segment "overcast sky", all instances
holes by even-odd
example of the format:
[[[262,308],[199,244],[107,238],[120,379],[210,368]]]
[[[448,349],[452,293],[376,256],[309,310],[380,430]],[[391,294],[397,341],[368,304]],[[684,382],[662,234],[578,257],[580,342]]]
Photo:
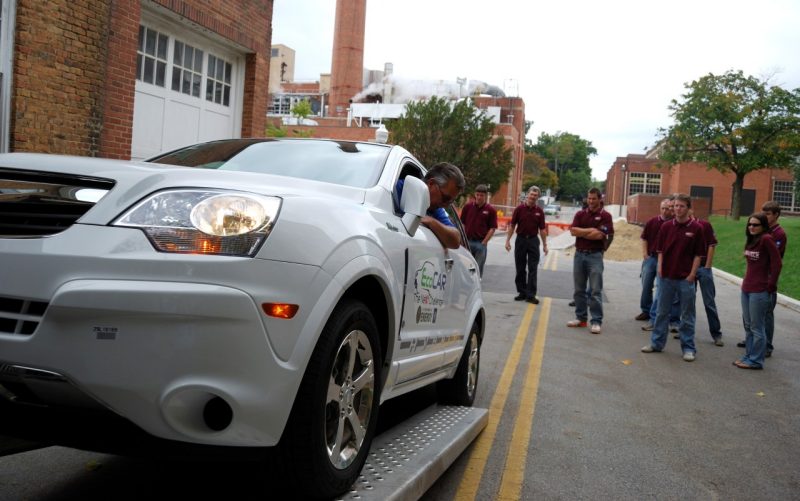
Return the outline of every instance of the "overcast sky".
[[[540,133],[570,132],[590,141],[599,153],[590,160],[594,177],[603,180],[616,157],[641,152],[653,145],[658,128],[672,124],[667,106],[685,92],[684,84],[710,73],[721,74],[732,68],[792,90],[800,86],[800,0],[673,0],[667,3],[644,0],[490,0],[368,0],[364,64],[367,69],[383,70],[385,62],[392,62],[396,77],[454,82],[458,77],[487,82],[525,99],[526,119],[534,123],[527,136],[535,142]],[[318,80],[320,74],[330,71],[336,0],[274,0],[273,40],[296,50],[295,80]]]

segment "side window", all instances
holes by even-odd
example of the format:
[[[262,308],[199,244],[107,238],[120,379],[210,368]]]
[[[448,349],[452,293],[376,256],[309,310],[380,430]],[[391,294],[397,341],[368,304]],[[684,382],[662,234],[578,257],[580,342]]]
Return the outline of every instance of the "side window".
[[[454,205],[450,204],[446,209],[447,213],[451,220],[455,225],[458,229],[461,235],[461,246],[469,250],[468,240],[467,239],[466,234],[459,216],[456,210]]]

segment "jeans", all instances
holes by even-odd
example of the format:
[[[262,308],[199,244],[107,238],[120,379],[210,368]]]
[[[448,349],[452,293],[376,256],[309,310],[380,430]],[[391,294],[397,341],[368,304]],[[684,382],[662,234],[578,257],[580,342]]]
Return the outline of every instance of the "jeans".
[[[767,349],[765,329],[765,325],[767,313],[770,309],[771,303],[770,293],[765,291],[763,292],[749,293],[741,292],[741,299],[743,323],[746,336],[745,340],[746,346],[746,353],[740,360],[747,364],[762,368]]]
[[[640,300],[640,306],[642,313],[649,314],[651,308],[654,300],[653,295],[653,288],[657,273],[657,265],[658,261],[657,257],[649,256],[643,260],[641,270],[641,275],[642,290]]]
[[[672,304],[672,299],[677,294],[679,298],[680,312],[680,323],[679,330],[682,353],[696,352],[694,341],[695,329],[695,303],[696,297],[695,284],[684,279],[671,279],[662,277],[660,281],[661,294],[659,298],[655,323],[651,336],[651,345],[657,351],[662,351],[666,343],[669,330],[669,315]]]
[[[469,240],[469,247],[471,252],[473,256],[476,260],[480,271],[480,275],[482,276],[487,254],[487,246],[482,243],[482,240]]]
[[[721,326],[715,301],[715,286],[713,278],[713,271],[709,268],[702,266],[697,269],[697,284],[700,288],[702,298],[709,326],[709,330],[712,338],[716,340],[722,336]]]
[[[604,265],[602,252],[588,253],[575,252],[573,269],[575,312],[576,318],[582,321],[587,321],[587,301],[592,324],[602,324],[603,315],[602,298],[603,276]]]
[[[774,312],[777,302],[777,292],[770,293],[770,300],[771,304],[766,316],[765,323],[766,345],[766,352],[771,354],[773,350],[774,319]]]
[[[540,256],[538,236],[527,237],[521,235],[517,235],[515,243],[514,253],[516,270],[515,283],[518,293],[526,295],[527,298],[532,298],[536,296],[537,290],[537,272]],[[526,264],[527,266],[527,275],[526,272]]]
[[[650,321],[654,326],[657,313],[657,309],[661,291],[661,278],[656,275],[655,282],[655,293],[654,293],[652,305],[649,312],[650,314]],[[677,294],[673,298],[669,314],[669,324],[678,324],[680,321],[680,301]]]

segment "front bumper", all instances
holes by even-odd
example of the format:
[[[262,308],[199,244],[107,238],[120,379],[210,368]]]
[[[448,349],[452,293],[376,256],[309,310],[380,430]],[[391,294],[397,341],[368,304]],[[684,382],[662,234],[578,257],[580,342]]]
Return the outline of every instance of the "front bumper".
[[[77,225],[64,232],[45,239],[0,239],[0,296],[47,303],[45,311],[32,334],[0,333],[0,364],[52,372],[62,377],[63,381],[32,381],[16,369],[0,373],[0,381],[18,382],[34,390],[41,403],[85,406],[87,400],[75,396],[82,395],[124,417],[148,433],[164,439],[206,444],[242,446],[272,446],[279,441],[313,345],[307,333],[320,331],[322,326],[306,325],[313,310],[331,280],[318,267],[248,258],[162,254],[154,251],[140,230]],[[221,430],[212,429],[203,415],[209,401],[221,398],[233,413],[230,423]],[[289,321],[264,316],[259,304],[271,301],[293,302],[300,305],[300,314]]]

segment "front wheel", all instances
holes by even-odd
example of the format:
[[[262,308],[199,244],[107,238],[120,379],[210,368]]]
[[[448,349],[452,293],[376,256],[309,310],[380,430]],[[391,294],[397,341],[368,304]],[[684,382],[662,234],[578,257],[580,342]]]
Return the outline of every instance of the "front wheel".
[[[296,398],[290,418],[280,445],[281,457],[286,459],[284,472],[294,478],[296,486],[308,497],[329,498],[343,492],[355,482],[366,460],[374,433],[378,411],[381,362],[381,355],[376,324],[370,310],[361,301],[345,300],[337,306],[326,325],[311,358]]]
[[[470,331],[467,343],[455,374],[452,379],[440,381],[437,385],[438,401],[443,404],[467,406],[472,406],[475,398],[479,373],[480,351],[480,341],[478,335],[478,327],[475,323]]]

